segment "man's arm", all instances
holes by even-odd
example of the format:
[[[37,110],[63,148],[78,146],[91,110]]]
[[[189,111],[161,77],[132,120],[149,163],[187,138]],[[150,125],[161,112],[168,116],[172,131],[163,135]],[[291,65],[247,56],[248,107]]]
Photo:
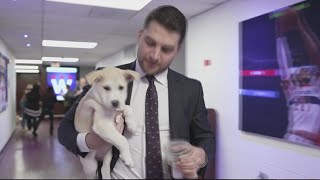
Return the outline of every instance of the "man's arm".
[[[202,86],[200,82],[198,82],[197,102],[196,107],[194,113],[193,120],[190,126],[191,138],[191,144],[203,149],[207,158],[206,161],[214,159],[215,149],[215,138],[208,119],[207,108],[206,110],[203,94],[203,90]],[[203,177],[205,172],[206,164],[205,165],[205,166],[201,168],[198,172],[199,176]]]
[[[192,120],[190,124],[190,142],[192,146],[190,153],[183,157],[181,157],[177,163],[178,166],[182,171],[184,178],[196,178],[204,176],[205,170],[208,160],[213,159],[215,151],[215,139],[208,120],[207,115],[207,109],[206,109],[203,97],[203,92],[202,88],[201,83],[197,81],[197,83],[193,84],[193,88],[197,91],[192,93],[195,98],[192,102],[193,106],[192,112],[193,110]]]
[[[201,83],[199,81],[198,87],[197,98],[197,102],[196,107],[194,111],[193,120],[190,126],[191,138],[191,144],[203,148],[207,155],[209,160],[213,159],[214,155],[215,147],[215,138],[208,119],[207,109],[206,109],[204,100],[203,95],[203,91]]]
[[[278,18],[276,22],[277,22],[277,36],[279,37],[290,31],[294,30],[298,31],[302,39],[304,48],[308,54],[309,57],[313,64],[318,66],[319,68],[320,66],[320,44],[319,40],[317,36],[312,30],[302,13],[300,13],[297,9],[293,8],[289,8],[283,12],[283,15]]]
[[[72,106],[65,115],[64,119],[61,122],[58,129],[58,139],[60,143],[64,146],[71,152],[77,155],[81,155],[83,157],[88,153],[82,153],[79,149],[77,143],[77,139],[78,133],[75,129],[74,124],[74,120],[76,109],[81,99],[87,92],[90,88],[90,86],[86,86],[84,89],[84,90],[81,95],[82,96],[79,96]]]
[[[293,12],[296,13],[297,13],[298,24],[298,28],[299,30],[304,43],[305,48],[312,62],[320,68],[320,43],[318,38],[314,33],[311,28],[307,23],[305,18],[302,16],[298,16],[300,15],[299,12],[295,11]]]

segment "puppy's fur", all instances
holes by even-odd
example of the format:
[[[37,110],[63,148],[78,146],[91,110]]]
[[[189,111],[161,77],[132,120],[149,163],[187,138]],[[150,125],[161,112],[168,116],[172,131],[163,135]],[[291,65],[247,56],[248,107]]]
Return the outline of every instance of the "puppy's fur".
[[[76,110],[75,119],[75,127],[78,132],[93,132],[100,136],[102,139],[118,148],[120,152],[120,157],[126,165],[133,167],[133,161],[129,149],[129,145],[125,137],[117,131],[114,124],[116,115],[119,114],[119,110],[122,112],[126,123],[126,129],[130,132],[134,132],[136,128],[136,123],[132,117],[132,111],[130,106],[124,104],[127,96],[127,86],[128,82],[139,78],[139,74],[137,72],[129,70],[124,70],[108,67],[101,70],[89,73],[86,77],[91,87],[84,97],[81,100]],[[86,175],[88,179],[93,179],[96,177],[97,163],[96,159],[103,160],[103,165],[101,170],[103,179],[110,179],[110,164],[112,157],[112,153],[111,146],[106,146],[104,147],[90,151],[84,158],[80,157],[80,160],[83,166]]]

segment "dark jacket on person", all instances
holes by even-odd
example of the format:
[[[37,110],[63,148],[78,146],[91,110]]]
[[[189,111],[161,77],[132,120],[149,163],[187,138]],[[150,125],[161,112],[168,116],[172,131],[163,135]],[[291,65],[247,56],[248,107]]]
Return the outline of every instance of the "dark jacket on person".
[[[55,104],[57,100],[56,101],[56,97],[54,93],[49,93],[45,95],[42,98],[42,108],[48,110],[53,110]]]
[[[65,98],[64,103],[64,107],[67,109],[65,110],[69,110],[72,106],[78,97],[79,96],[75,96],[76,92],[75,90],[68,90],[67,92],[63,97]]]
[[[39,106],[40,99],[39,86],[37,85],[33,85],[33,87],[30,92],[26,94],[26,103],[25,107],[28,109],[35,110],[39,110],[40,108],[40,104]]]

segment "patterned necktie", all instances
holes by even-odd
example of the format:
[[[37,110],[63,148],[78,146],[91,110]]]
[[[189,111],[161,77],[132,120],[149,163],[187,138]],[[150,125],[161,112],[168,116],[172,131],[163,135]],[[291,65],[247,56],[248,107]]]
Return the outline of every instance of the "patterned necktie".
[[[146,97],[145,107],[146,141],[146,179],[163,179],[162,162],[160,142],[159,128],[158,113],[158,98],[156,88],[154,82],[155,77],[147,75],[146,78],[147,78],[149,82],[149,86],[147,90]]]

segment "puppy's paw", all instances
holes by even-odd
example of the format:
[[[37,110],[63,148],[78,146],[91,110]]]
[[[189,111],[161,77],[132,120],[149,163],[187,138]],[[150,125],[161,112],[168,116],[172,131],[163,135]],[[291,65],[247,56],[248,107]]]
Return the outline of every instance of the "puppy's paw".
[[[125,164],[126,165],[130,167],[131,168],[135,167],[134,166],[134,163],[131,157],[123,158],[123,157],[120,153],[120,157]]]
[[[127,126],[127,130],[132,133],[135,133],[137,129],[137,125],[135,120],[134,119],[133,115],[133,111],[131,107],[127,105],[125,105],[123,111],[123,115]]]
[[[131,168],[135,167],[134,166],[134,164],[133,160],[129,160],[131,161],[125,161],[124,163]]]
[[[133,112],[132,108],[128,105],[125,105],[123,109],[123,114],[125,117],[129,117],[132,116]]]
[[[138,127],[136,123],[137,122],[131,121],[133,122],[128,122],[127,120],[127,130],[131,133],[135,133],[136,132]]]

